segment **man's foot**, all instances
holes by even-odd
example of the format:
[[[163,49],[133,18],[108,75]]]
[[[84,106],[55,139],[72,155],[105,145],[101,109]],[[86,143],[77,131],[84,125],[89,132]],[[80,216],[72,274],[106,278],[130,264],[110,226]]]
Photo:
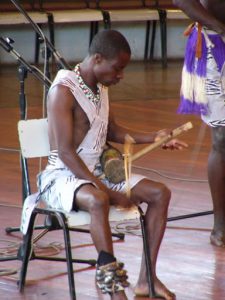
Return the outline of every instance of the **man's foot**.
[[[225,247],[225,233],[221,232],[223,231],[218,231],[212,230],[210,237],[210,241],[212,245],[219,247]]]
[[[176,298],[175,294],[168,290],[162,282],[157,279],[156,280],[154,285],[156,297],[167,300],[175,300]],[[147,282],[142,284],[137,284],[135,288],[134,292],[136,296],[148,297],[149,295],[149,290]]]
[[[110,294],[112,300],[127,300],[126,293],[125,295],[124,288],[129,286],[129,282],[127,280],[128,276],[127,275],[127,271],[123,269],[124,265],[123,263],[120,263],[116,261],[102,266],[97,265],[96,268],[96,283],[99,288],[100,288],[103,294],[107,294],[106,293]]]

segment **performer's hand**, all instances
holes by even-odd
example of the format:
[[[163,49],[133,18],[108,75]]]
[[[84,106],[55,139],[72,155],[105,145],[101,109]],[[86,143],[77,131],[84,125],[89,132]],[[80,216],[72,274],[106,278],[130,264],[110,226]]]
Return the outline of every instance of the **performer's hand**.
[[[154,142],[158,142],[160,140],[165,137],[171,136],[172,138],[172,130],[168,129],[161,129],[163,130],[159,130],[156,134],[155,139],[154,137]]]
[[[182,150],[183,148],[187,148],[188,146],[189,145],[184,142],[177,139],[173,139],[168,142],[162,145],[162,149],[178,150]]]
[[[163,144],[162,145],[162,149],[179,150],[183,150],[181,149],[186,148],[188,147],[187,143],[184,142],[177,139],[173,139]],[[171,136],[172,139],[172,130],[167,129],[163,129],[163,130],[158,131],[155,138],[155,142],[156,142],[164,138],[165,137]]]

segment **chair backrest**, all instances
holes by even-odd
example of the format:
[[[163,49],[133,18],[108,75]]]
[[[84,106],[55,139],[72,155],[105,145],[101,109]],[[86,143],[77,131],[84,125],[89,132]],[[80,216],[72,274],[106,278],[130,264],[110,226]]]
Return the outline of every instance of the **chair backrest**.
[[[48,156],[49,154],[50,148],[48,134],[48,123],[46,118],[42,119],[19,120],[18,124],[18,130],[21,153],[24,158],[31,158]]]

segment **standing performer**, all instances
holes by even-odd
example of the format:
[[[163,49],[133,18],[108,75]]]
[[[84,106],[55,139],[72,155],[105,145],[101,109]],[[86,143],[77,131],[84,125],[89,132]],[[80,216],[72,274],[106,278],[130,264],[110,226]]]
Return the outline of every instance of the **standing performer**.
[[[225,0],[191,0],[187,1],[183,0],[173,0],[174,4],[184,11],[189,17],[197,23],[190,28],[187,44],[183,70],[182,74],[181,97],[181,103],[178,112],[183,113],[194,113],[201,114],[203,121],[211,127],[212,135],[212,143],[208,161],[208,178],[213,202],[214,214],[214,225],[210,238],[212,245],[225,247],[225,81]]]
[[[175,295],[166,288],[156,275],[156,264],[157,256],[166,225],[168,207],[170,199],[170,190],[161,183],[152,181],[140,175],[132,175],[130,179],[131,197],[127,198],[125,194],[126,190],[124,181],[116,184],[109,182],[102,172],[100,162],[100,158],[107,141],[124,143],[126,133],[132,136],[136,143],[152,143],[169,132],[167,130],[149,133],[132,130],[122,127],[116,123],[108,102],[108,87],[119,82],[123,77],[123,71],[130,60],[131,52],[128,42],[119,32],[111,30],[103,30],[96,35],[91,44],[87,57],[71,71],[67,70],[60,70],[57,75],[49,91],[47,103],[49,134],[50,145],[51,151],[47,167],[39,176],[39,188],[41,192],[50,181],[54,183],[44,196],[44,199],[50,207],[68,211],[81,209],[89,212],[91,216],[90,232],[98,253],[96,280],[98,286],[104,293],[108,292],[113,300],[122,300],[127,299],[124,289],[128,284],[126,272],[114,256],[110,226],[108,218],[110,204],[129,207],[134,204],[138,205],[144,202],[148,205],[145,216],[149,241],[155,288],[157,295],[168,300],[175,300]],[[139,278],[134,292],[139,295],[148,295],[145,261],[143,257]],[[188,146],[177,140],[172,140],[166,144],[164,148],[178,149]],[[105,279],[109,270],[111,274],[111,281],[106,284]]]

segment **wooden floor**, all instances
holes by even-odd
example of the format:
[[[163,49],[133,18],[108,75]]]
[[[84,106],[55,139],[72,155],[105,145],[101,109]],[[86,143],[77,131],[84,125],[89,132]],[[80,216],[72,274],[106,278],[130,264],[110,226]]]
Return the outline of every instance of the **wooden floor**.
[[[188,121],[192,121],[194,128],[181,137],[190,145],[187,150],[176,152],[164,151],[160,149],[155,150],[136,161],[133,167],[133,171],[146,175],[151,179],[164,182],[172,190],[172,198],[169,210],[169,217],[211,210],[212,206],[207,180],[207,160],[210,144],[210,131],[196,116],[183,116],[175,114],[178,103],[181,66],[181,62],[170,62],[167,70],[162,70],[160,64],[132,63],[127,69],[124,80],[118,85],[110,89],[110,95],[114,112],[120,122],[125,125],[144,130],[157,130],[167,127],[174,128]],[[159,276],[166,285],[177,294],[177,300],[220,300],[225,299],[225,250],[213,247],[209,242],[209,237],[213,221],[213,215],[209,215],[169,222],[167,226],[164,238],[160,250],[157,268]],[[20,232],[8,235],[4,232],[6,227],[19,225],[22,205],[20,166],[16,125],[20,117],[18,101],[19,85],[17,77],[17,67],[0,67],[0,159],[1,163],[0,174],[0,247],[1,255],[14,255],[21,240]],[[38,261],[30,261],[27,278],[27,282],[24,295],[20,295],[17,288],[18,273],[12,275],[0,276],[0,299],[36,300],[43,299],[65,300],[69,299],[67,276],[65,263],[57,263]],[[125,262],[131,284],[127,291],[129,300],[134,299],[142,299],[133,296],[133,288],[138,276],[142,246],[139,229],[134,230],[136,223],[131,222],[132,234],[127,234],[124,242],[114,241],[116,257]],[[78,300],[98,299],[109,299],[109,297],[100,295],[94,284],[95,270],[84,265],[74,264],[75,281]],[[27,118],[42,117],[41,107],[42,87],[30,74],[26,82],[26,93],[28,104]],[[78,258],[96,258],[96,252],[88,234],[73,233],[72,238],[74,256]],[[48,249],[42,249],[52,242],[59,244],[63,242],[60,234],[54,232],[39,241],[37,247],[37,251],[48,253],[53,251]],[[0,262],[0,269],[14,269],[19,270],[21,261],[13,260]],[[32,185],[35,190],[35,175],[39,169],[36,162],[32,162]],[[123,224],[112,224],[114,229],[126,231],[127,227]],[[135,146],[136,151],[141,147]]]

